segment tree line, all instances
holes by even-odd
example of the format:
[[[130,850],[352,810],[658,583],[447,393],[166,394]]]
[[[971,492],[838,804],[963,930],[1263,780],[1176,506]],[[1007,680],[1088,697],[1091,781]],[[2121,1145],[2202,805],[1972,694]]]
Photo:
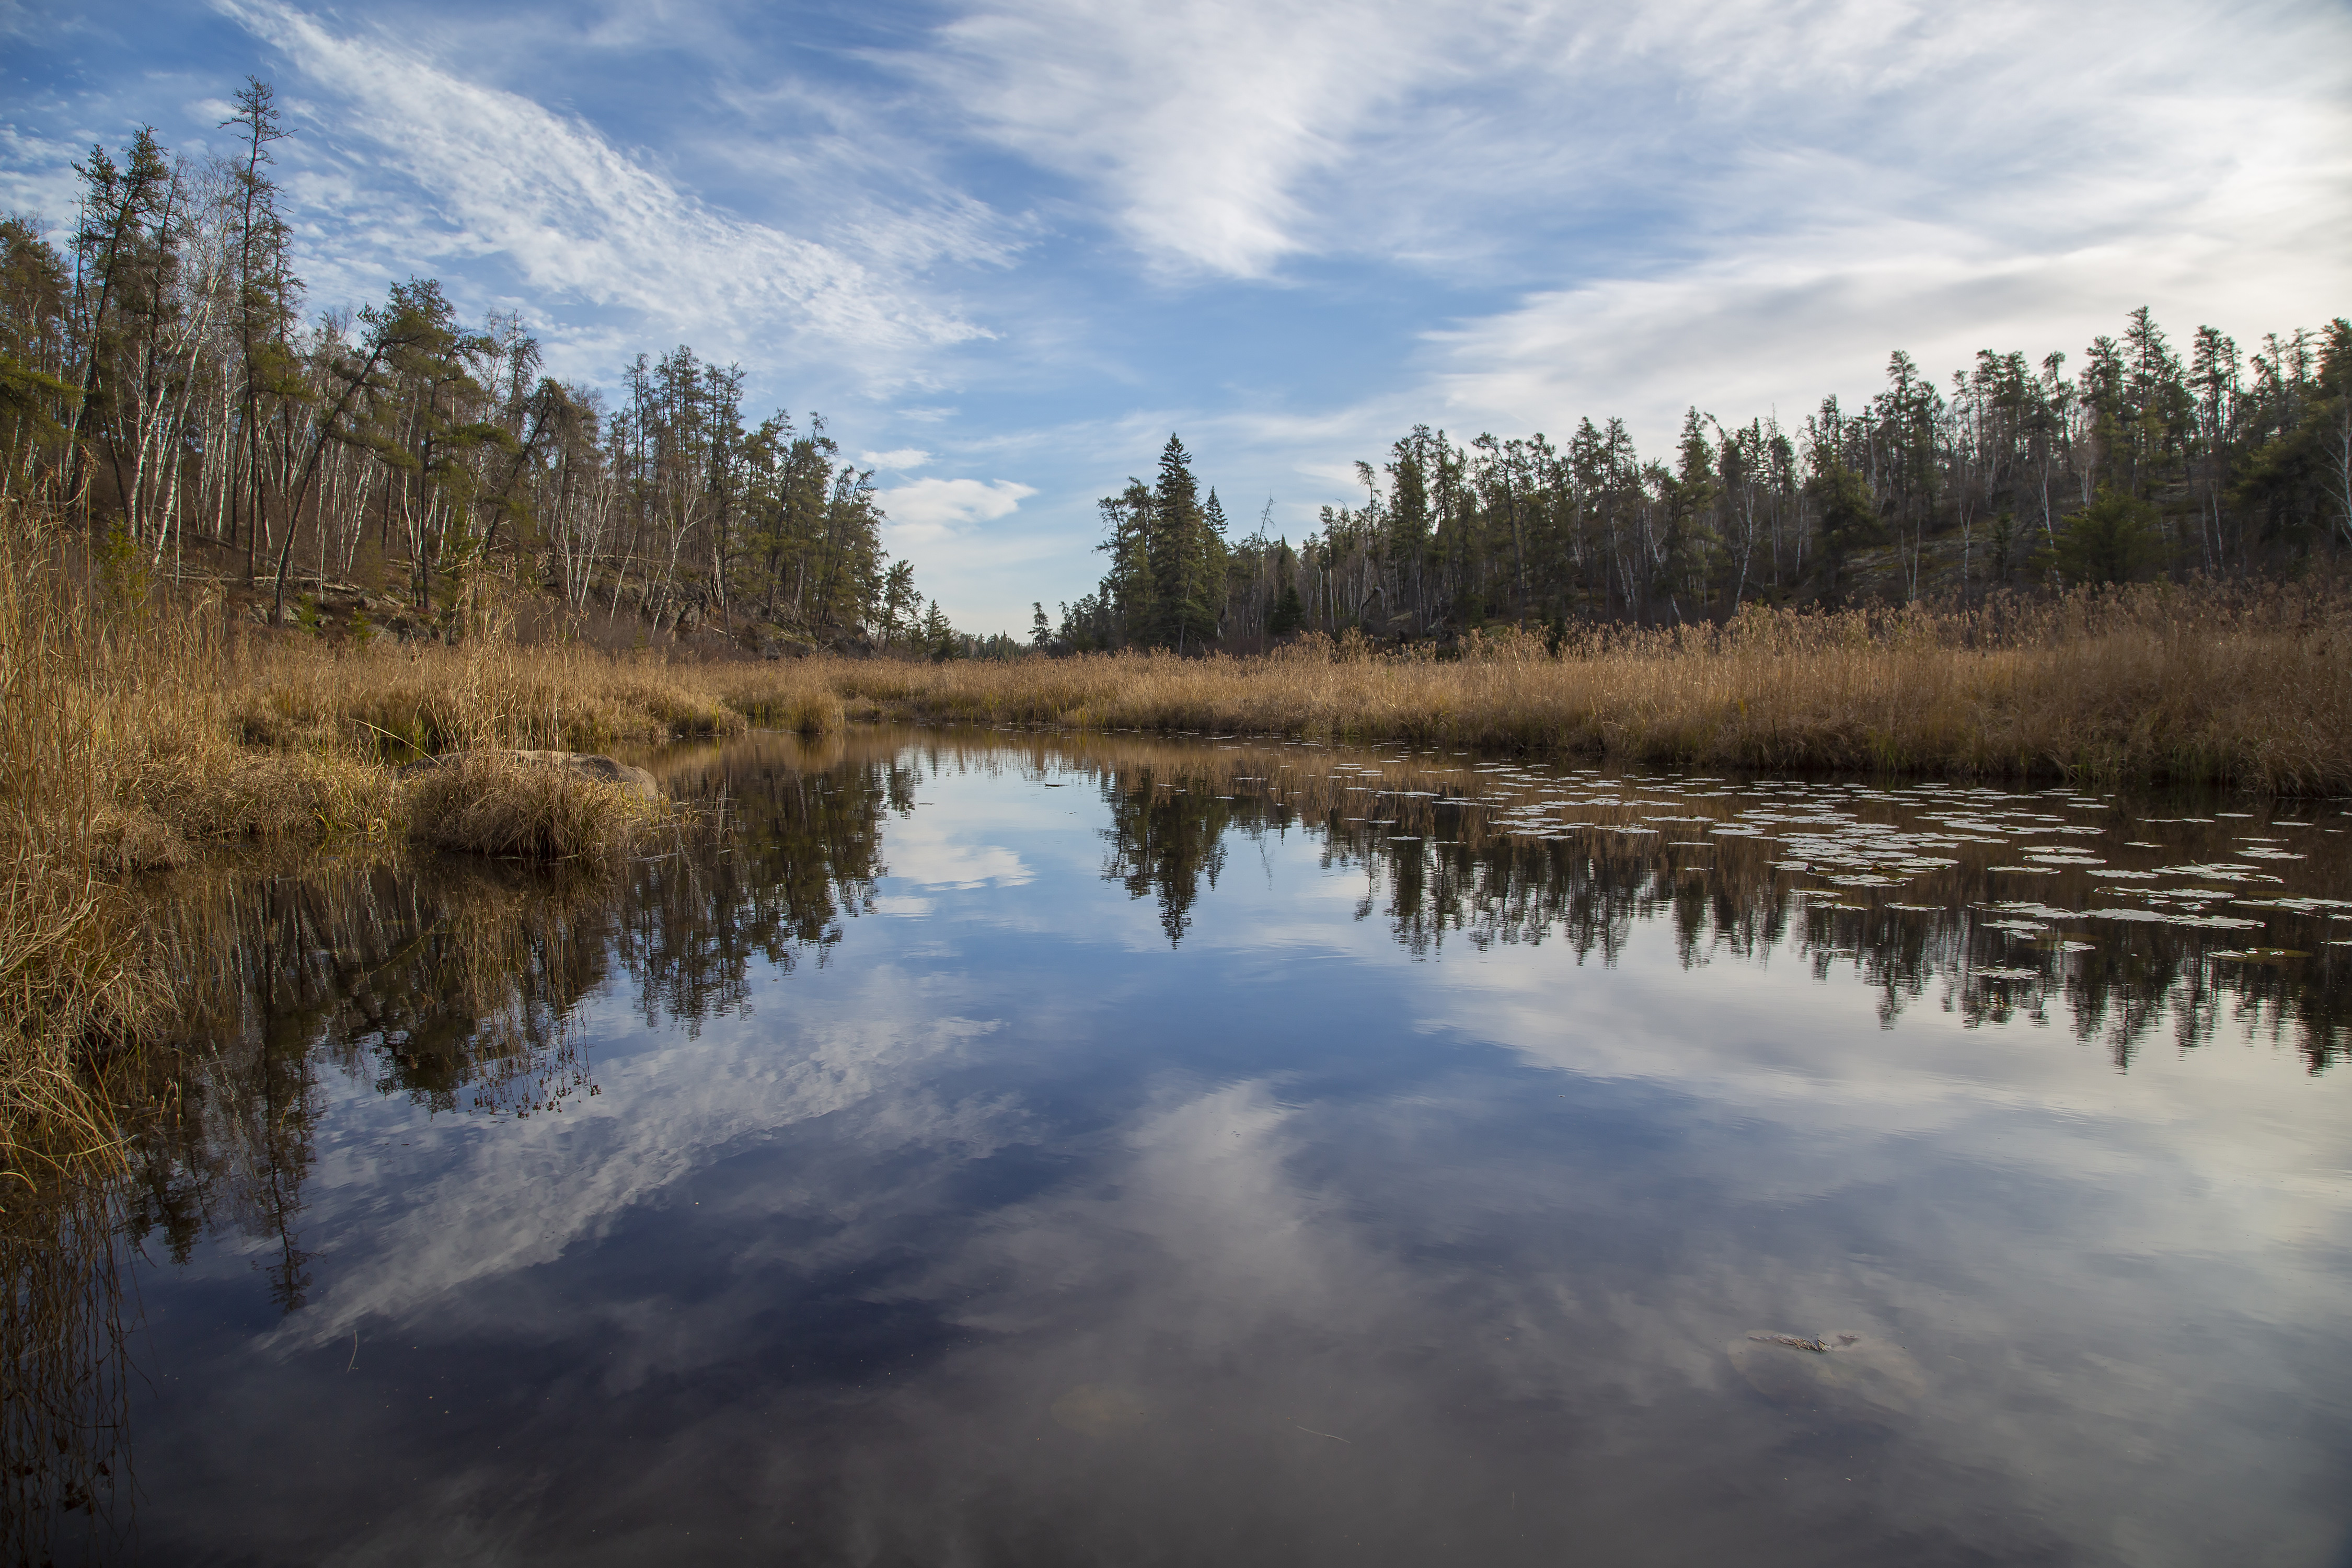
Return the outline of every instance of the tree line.
[[[398,586],[417,623],[446,637],[461,631],[476,589],[500,577],[556,595],[578,616],[596,608],[654,636],[725,623],[774,647],[859,639],[945,650],[961,643],[938,605],[919,597],[909,563],[887,557],[871,473],[844,460],[821,416],[746,417],[743,369],[678,349],[629,363],[616,396],[542,374],[541,346],[514,312],[467,324],[435,279],[394,283],[380,302],[307,315],[287,197],[273,174],[273,146],[289,133],[270,85],[251,78],[236,98],[234,156],[175,158],[143,127],[118,155],[100,145],[74,167],[82,184],[75,221],[60,249],[35,216],[0,217],[0,488],[80,520],[112,559],[152,573],[233,574],[268,593],[267,619],[288,618],[289,592],[370,572]]]
[[[2199,328],[2184,357],[2144,308],[2131,312],[2121,338],[2097,337],[2073,375],[2063,355],[1987,352],[1940,384],[1904,352],[1891,355],[1885,387],[1854,410],[1830,396],[1794,430],[1768,416],[1733,426],[1691,407],[1671,458],[1643,458],[1621,419],[1581,420],[1566,442],[1481,435],[1465,446],[1423,424],[1394,442],[1379,466],[1355,464],[1364,503],[1323,508],[1315,531],[1296,545],[1265,529],[1229,542],[1213,489],[1202,504],[1182,443],[1171,437],[1153,486],[1137,480],[1102,503],[1110,565],[1097,590],[1062,606],[1057,626],[1036,605],[1032,641],[1047,648],[1259,647],[1305,630],[1394,639],[1441,638],[1493,623],[1624,622],[1651,625],[1727,619],[1748,604],[1832,605],[2111,583],[2159,574],[2233,577],[2305,571],[2352,546],[2352,322],[2267,336],[2251,355],[2213,327]]]

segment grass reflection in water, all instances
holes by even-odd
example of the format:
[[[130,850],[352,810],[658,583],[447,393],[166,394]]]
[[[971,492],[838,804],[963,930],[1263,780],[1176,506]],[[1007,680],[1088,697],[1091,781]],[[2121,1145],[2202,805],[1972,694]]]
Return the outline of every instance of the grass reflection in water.
[[[577,1020],[593,997],[624,994],[647,1024],[693,1031],[746,1010],[757,979],[832,963],[854,921],[874,914],[891,826],[916,818],[943,776],[969,773],[1093,791],[1101,879],[1155,907],[1161,939],[1187,952],[1220,885],[1282,840],[1305,840],[1322,870],[1358,879],[1353,917],[1431,964],[1516,948],[1550,948],[1569,966],[1617,964],[1645,925],[1671,931],[1674,961],[1686,968],[1792,957],[1814,975],[1868,985],[1885,1026],[1925,1006],[1974,1024],[2050,1022],[2126,1068],[2151,1045],[2279,1039],[2318,1074],[2345,1049],[2351,956],[2328,942],[2352,907],[2342,818],[2303,806],[2292,823],[2106,796],[1503,769],[1465,755],[1360,752],[1298,743],[975,731],[872,731],[816,742],[766,735],[650,758],[672,793],[700,803],[719,831],[633,862],[611,877],[370,850],[333,863],[233,861],[177,872],[170,936],[184,989],[180,1048],[159,1056],[139,1096],[126,1177],[10,1217],[44,1233],[8,1254],[20,1300],[64,1303],[11,1319],[10,1361],[32,1398],[12,1397],[8,1459],[48,1448],[14,1495],[19,1518],[92,1520],[93,1482],[125,1473],[115,1237],[152,1256],[188,1259],[209,1234],[240,1236],[279,1313],[310,1300],[319,1244],[307,1226],[331,1087],[355,1085],[431,1115],[514,1121],[563,1114],[602,1089]],[[1081,1435],[1151,1430],[1145,1406],[1107,1381],[1055,1395],[1051,1419]],[[1866,1362],[1750,1365],[1734,1357],[1747,1380],[1841,1375]],[[2031,882],[1999,868],[2043,849]],[[2284,837],[2300,860],[2250,853]],[[1039,795],[1058,813],[1083,795]]]

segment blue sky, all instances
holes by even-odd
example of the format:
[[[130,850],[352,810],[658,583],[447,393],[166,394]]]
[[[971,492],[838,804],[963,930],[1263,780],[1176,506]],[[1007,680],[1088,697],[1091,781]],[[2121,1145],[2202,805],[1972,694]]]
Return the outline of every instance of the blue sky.
[[[1943,4],[1696,0],[1636,5],[1297,3],[457,5],[432,0],[329,9],[283,0],[0,0],[0,205],[68,218],[72,158],[148,121],[179,152],[221,150],[227,98],[248,71],[272,81],[299,133],[282,153],[313,308],[364,303],[409,272],[438,276],[468,314],[520,309],[561,375],[610,386],[631,353],[679,344],[746,366],[755,408],[817,409],[886,490],[890,545],[967,629],[1024,629],[1029,600],[1074,598],[1099,574],[1094,500],[1149,468],[1174,428],[1244,532],[1265,510],[1294,539],[1414,421],[1511,436],[1622,415],[1648,450],[1663,450],[1689,404],[1731,421],[1871,393],[1897,346],[1943,377],[1984,347],[2071,353],[2146,302],[2179,342],[2208,321],[2243,342],[2352,309],[2352,9],[2342,4]]]

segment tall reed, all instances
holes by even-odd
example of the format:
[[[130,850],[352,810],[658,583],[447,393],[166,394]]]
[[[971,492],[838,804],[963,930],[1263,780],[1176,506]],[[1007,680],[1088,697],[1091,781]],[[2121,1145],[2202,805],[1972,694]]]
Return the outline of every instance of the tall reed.
[[[1525,631],[1471,638],[1454,659],[1312,638],[1266,658],[1186,659],[1137,653],[938,666],[830,661],[822,673],[855,707],[894,716],[1081,728],[1273,733],[1345,741],[1398,740],[1591,756],[1632,763],[1788,769],[1857,769],[1975,777],[2064,776],[2108,782],[2200,782],[2290,795],[2352,789],[2352,594],[2276,584],[2258,591],[2158,587],[1956,612],[1922,608],[1824,615],[1755,609],[1725,626],[1589,631],[1552,647]]]
[[[111,1150],[110,1117],[92,1088],[84,1058],[90,1044],[130,1041],[159,1001],[160,986],[142,957],[135,909],[107,875],[107,861],[120,853],[125,828],[108,774],[124,731],[151,716],[175,649],[162,646],[186,635],[185,624],[158,626],[111,615],[100,595],[73,583],[58,567],[58,541],[14,510],[0,519],[0,1161],[23,1189],[36,1185],[30,1172],[58,1172]]]

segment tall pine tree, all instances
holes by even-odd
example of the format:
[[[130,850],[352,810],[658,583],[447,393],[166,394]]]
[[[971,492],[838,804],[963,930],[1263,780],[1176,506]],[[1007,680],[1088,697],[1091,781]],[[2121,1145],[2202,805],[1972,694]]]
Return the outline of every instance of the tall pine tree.
[[[1161,454],[1157,482],[1152,491],[1149,554],[1154,604],[1149,636],[1152,645],[1181,648],[1188,634],[1208,614],[1199,574],[1199,537],[1203,526],[1198,485],[1191,470],[1189,454],[1173,433]]]

